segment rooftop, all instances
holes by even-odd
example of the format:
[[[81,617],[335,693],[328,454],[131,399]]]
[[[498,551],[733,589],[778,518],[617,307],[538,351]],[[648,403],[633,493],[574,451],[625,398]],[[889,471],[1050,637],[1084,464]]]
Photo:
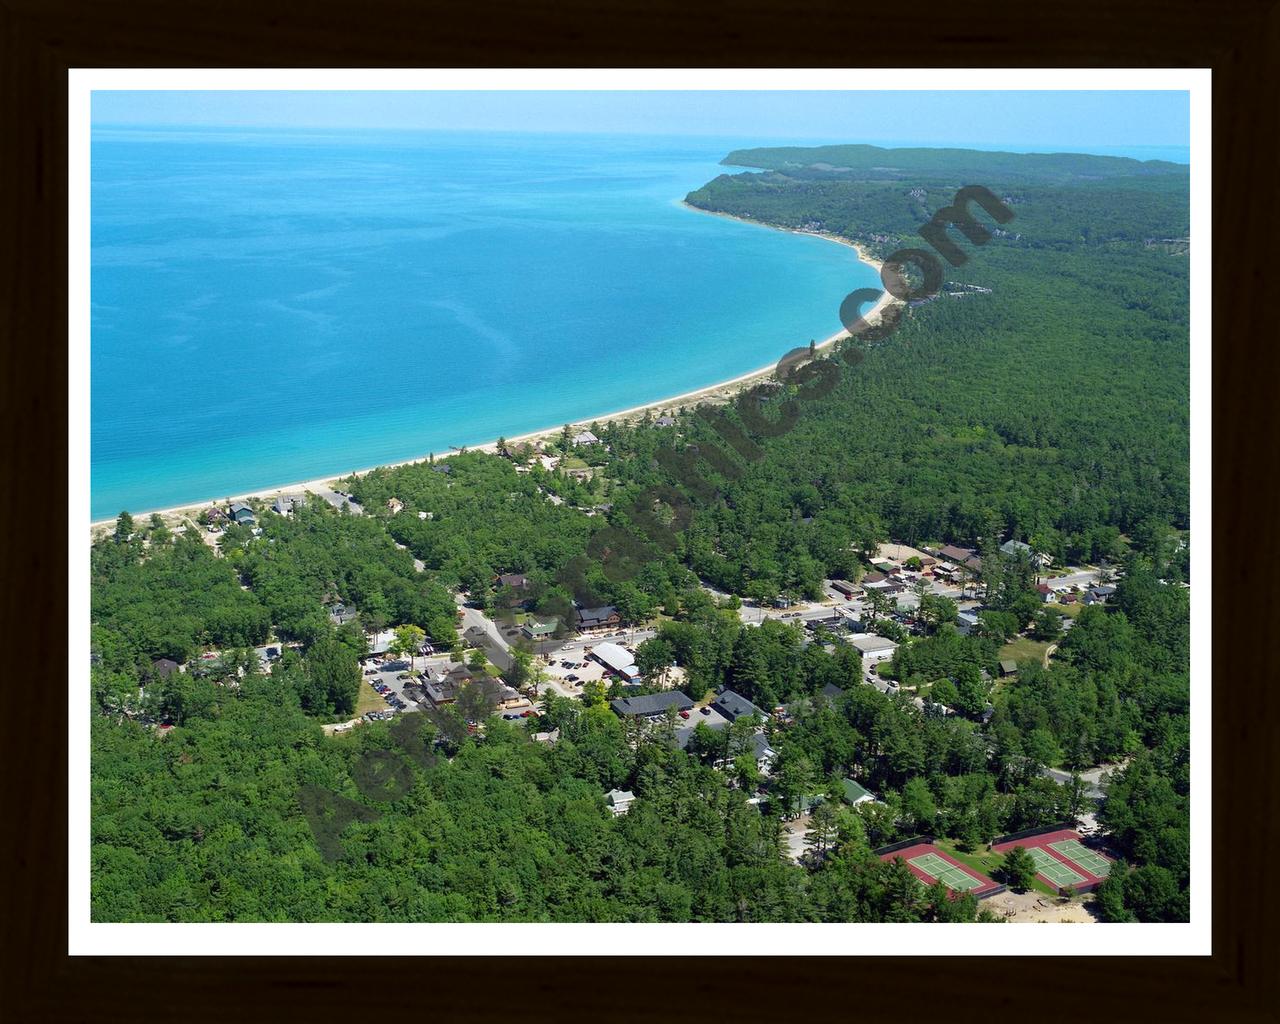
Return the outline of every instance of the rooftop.
[[[669,708],[673,708],[677,711],[688,710],[693,707],[693,701],[681,691],[669,691],[660,693],[617,699],[610,702],[615,712],[621,716],[650,716],[662,714]]]

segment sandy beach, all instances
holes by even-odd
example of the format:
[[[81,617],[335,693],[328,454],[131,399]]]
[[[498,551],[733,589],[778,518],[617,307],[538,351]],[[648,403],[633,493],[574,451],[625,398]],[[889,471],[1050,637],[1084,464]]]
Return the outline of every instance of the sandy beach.
[[[618,411],[582,418],[570,424],[577,427],[640,419],[647,413],[673,412],[692,405],[726,403],[747,388],[771,377],[776,369],[776,363],[706,387]],[[270,500],[282,495],[331,492],[336,481],[382,468],[393,468],[427,462],[428,455],[417,458],[357,469],[310,480],[302,481],[155,510],[130,511],[136,517],[158,515],[169,521],[180,521],[214,505],[224,506],[231,501]],[[861,261],[880,271],[882,263],[867,254],[861,246],[851,240],[833,235],[775,227],[721,213],[702,210],[682,202],[687,209],[707,215],[723,217],[770,230],[779,230],[821,238],[854,249]],[[555,424],[542,429],[504,439],[508,444],[526,442],[558,435],[565,424]],[[864,318],[870,324],[878,323],[885,307],[895,300],[885,291]],[[816,351],[822,351],[849,334],[843,329],[816,344]],[[495,452],[498,444],[495,440],[467,447],[465,451]],[[90,522],[91,532],[98,532],[113,525],[115,521],[113,517]]]

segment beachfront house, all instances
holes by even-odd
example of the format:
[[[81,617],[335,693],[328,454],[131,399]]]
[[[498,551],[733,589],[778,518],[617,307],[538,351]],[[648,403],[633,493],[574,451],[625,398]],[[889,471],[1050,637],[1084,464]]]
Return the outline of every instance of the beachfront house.
[[[572,440],[573,446],[587,446],[601,444],[600,439],[589,430],[583,430],[573,436]]]
[[[256,525],[256,520],[252,508],[243,502],[233,502],[228,509],[228,516],[231,520],[240,525]]]

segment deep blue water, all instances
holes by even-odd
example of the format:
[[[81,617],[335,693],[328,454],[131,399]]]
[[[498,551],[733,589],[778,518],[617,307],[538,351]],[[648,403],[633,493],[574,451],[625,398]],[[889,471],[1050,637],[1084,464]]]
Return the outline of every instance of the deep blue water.
[[[158,131],[97,129],[92,142],[92,518],[193,502],[424,455],[600,415],[714,383],[775,361],[791,348],[837,332],[839,303],[851,289],[877,286],[878,276],[847,247],[697,213],[677,204],[685,194],[725,170],[717,162],[728,150],[752,140],[424,133],[312,134],[228,130]]]

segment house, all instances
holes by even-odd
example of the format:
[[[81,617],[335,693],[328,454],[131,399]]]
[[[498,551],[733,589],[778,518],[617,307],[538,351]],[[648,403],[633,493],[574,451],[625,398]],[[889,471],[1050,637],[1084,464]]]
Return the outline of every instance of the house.
[[[579,446],[596,445],[601,443],[598,437],[588,430],[584,430],[573,436],[572,442],[575,447]]]
[[[286,516],[291,514],[304,507],[305,501],[302,497],[290,495],[280,495],[275,498],[271,507],[275,513]]]
[[[397,498],[393,497],[387,500],[387,508],[392,515],[400,513],[405,507],[403,502]]]
[[[439,463],[433,463],[431,466],[432,471],[435,472],[445,474],[451,474],[451,465],[441,462]]]
[[[329,610],[329,617],[332,623],[336,626],[340,626],[348,623],[356,619],[358,615],[357,610],[340,603],[332,606]]]
[[[523,590],[528,588],[529,584],[528,578],[522,574],[516,573],[508,573],[497,576],[497,584],[502,587],[505,587],[516,590]]]
[[[851,598],[858,592],[858,587],[854,584],[845,580],[831,580],[830,584],[832,589],[844,596],[846,598]]]
[[[159,679],[167,678],[181,669],[179,663],[171,659],[166,658],[162,658],[152,661],[152,673],[154,678]]]
[[[843,629],[847,622],[846,616],[840,612],[831,612],[833,613],[803,619],[803,627],[812,631],[822,628],[832,631]]]
[[[615,789],[607,793],[605,799],[613,815],[618,817],[626,814],[635,799],[635,795],[630,791],[623,791]]]
[[[437,706],[455,702],[459,691],[474,678],[471,672],[465,665],[455,664],[427,672],[421,685],[430,700]]]
[[[864,664],[873,664],[891,659],[898,646],[894,641],[872,634],[865,633],[852,635],[849,639],[849,643],[861,653]]]
[[[592,648],[588,656],[602,665],[610,672],[621,677],[628,682],[638,682],[641,676],[633,655],[621,646],[611,643],[601,643]]]
[[[1047,567],[1052,564],[1052,557],[1042,553],[1037,553],[1026,543],[1010,539],[1002,544],[999,549],[1001,553],[1007,557],[1026,557],[1042,567]]]
[[[582,630],[617,625],[622,621],[615,607],[611,606],[603,606],[595,608],[576,608],[575,613],[578,629]]]
[[[1007,677],[1016,675],[1018,670],[1016,661],[1011,659],[1004,659],[999,661],[999,669],[1001,677]]]
[[[282,649],[279,644],[273,644],[254,648],[254,652],[257,657],[262,668],[267,671],[270,671],[271,663],[277,660],[281,657]]]
[[[697,726],[688,726],[677,729],[674,736],[677,747],[682,750],[687,750],[689,744],[696,732]],[[717,718],[715,721],[698,723],[708,729],[718,732],[727,727],[729,723],[722,719]]]
[[[1032,550],[1029,545],[1023,542],[1011,539],[1001,544],[999,549],[1001,553],[1008,557],[1015,557],[1021,555],[1031,556]]]
[[[862,582],[863,587],[883,585],[887,579],[885,573],[876,571],[868,573],[863,577]]]
[[[756,715],[762,722],[767,717],[763,711],[741,695],[729,689],[724,689],[710,706],[718,713],[731,722],[749,715]]]
[[[550,745],[554,745],[559,741],[560,735],[560,729],[557,727],[549,732],[537,732],[533,734],[532,738],[534,742]]]
[[[256,525],[256,520],[252,508],[246,504],[239,502],[233,502],[228,509],[228,516],[231,520],[240,525]]]
[[[851,778],[846,777],[841,780],[843,800],[855,807],[861,804],[875,801],[875,797],[871,792]]]
[[[752,752],[758,768],[763,775],[769,775],[777,757],[777,753],[770,745],[767,738],[763,732],[757,732],[752,737]]]
[[[628,718],[656,719],[664,716],[669,708],[673,709],[677,712],[691,710],[695,704],[687,695],[680,691],[668,691],[660,693],[617,699],[609,703],[619,717]]]
[[[1057,601],[1057,595],[1046,583],[1040,583],[1035,587],[1043,603],[1053,603]]]
[[[954,545],[946,545],[938,550],[937,555],[946,562],[961,566],[965,565],[968,560],[975,557],[975,553],[973,550],[959,547]]]
[[[521,635],[526,639],[533,641],[541,641],[553,638],[558,625],[554,622],[539,622],[528,618],[521,628]]]
[[[664,415],[656,418],[655,425],[658,427],[665,428],[674,426],[676,421],[671,415]]]
[[[956,624],[957,630],[961,635],[970,635],[973,630],[979,626],[980,622],[978,612],[971,610],[957,612]]]
[[[837,701],[845,695],[845,689],[831,683],[827,683],[820,692],[821,696],[831,701]]]

